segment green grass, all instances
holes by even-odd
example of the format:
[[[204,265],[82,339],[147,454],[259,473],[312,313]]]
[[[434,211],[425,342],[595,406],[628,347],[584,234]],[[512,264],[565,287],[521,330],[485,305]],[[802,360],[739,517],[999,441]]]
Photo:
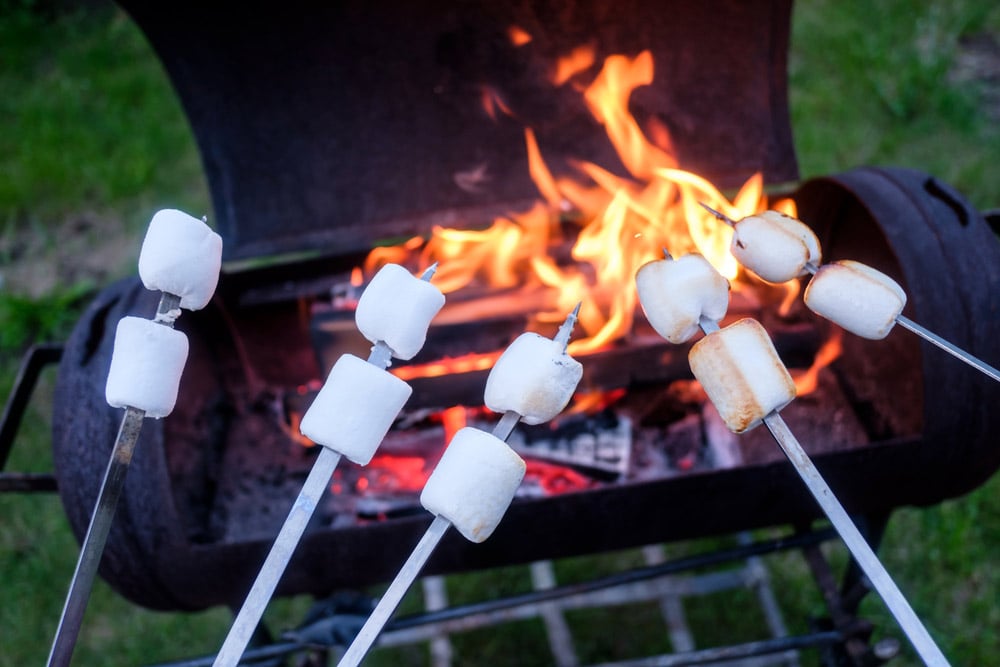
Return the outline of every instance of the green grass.
[[[20,354],[32,340],[64,339],[90,291],[133,267],[141,231],[153,210],[167,205],[209,212],[208,196],[194,143],[179,104],[144,39],[124,14],[109,8],[77,13],[26,12],[18,2],[0,3],[0,317],[0,396],[8,393]],[[803,179],[867,164],[897,165],[923,169],[954,185],[981,209],[1000,204],[1000,113],[995,78],[961,65],[966,42],[979,34],[1000,35],[1000,8],[987,1],[846,3],[827,0],[796,4],[790,63],[792,120]],[[902,509],[893,518],[881,552],[888,568],[955,664],[1000,665],[1000,476],[969,495],[928,509]],[[57,496],[0,495],[0,666],[43,663],[78,551]],[[98,581],[74,665],[143,664],[214,652],[229,625],[229,613],[221,608],[198,614],[157,613],[135,608]],[[670,648],[654,606],[633,604],[627,608],[573,612],[569,617],[581,657],[588,663],[648,654]],[[526,621],[456,636],[456,665],[547,665],[542,624]],[[757,637],[764,627],[749,596],[709,597],[686,605],[699,645]],[[810,618],[825,612],[801,558],[787,554],[767,559],[791,631],[806,632]],[[48,427],[53,377],[46,375],[7,469],[41,471],[51,470]],[[516,567],[448,579],[453,602],[476,600],[527,589],[527,568]],[[636,551],[564,560],[555,565],[560,581],[574,581],[640,562]],[[276,630],[301,620],[310,600],[299,598],[272,603],[267,616]],[[374,652],[372,665],[428,664],[423,647]],[[878,599],[870,597],[862,608],[884,634],[902,637]],[[708,548],[712,543],[669,545],[671,556]],[[839,567],[846,559],[841,546],[827,548]],[[900,665],[920,664],[907,647]],[[420,599],[415,590],[404,604],[414,610]]]

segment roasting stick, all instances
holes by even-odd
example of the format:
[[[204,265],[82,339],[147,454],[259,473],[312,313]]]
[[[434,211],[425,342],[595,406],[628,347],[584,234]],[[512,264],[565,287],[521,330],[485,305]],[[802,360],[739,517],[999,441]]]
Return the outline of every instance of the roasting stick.
[[[105,395],[110,405],[125,409],[66,598],[47,663],[51,666],[62,666],[70,663],[94,581],[145,417],[162,418],[172,411],[188,349],[187,337],[172,328],[183,307],[194,311],[207,305],[217,284],[221,259],[221,238],[200,221],[180,211],[164,210],[153,215],[139,256],[139,274],[146,288],[162,291],[153,321],[132,317],[123,318],[118,326]]]
[[[889,315],[889,321],[874,335],[858,334],[871,338],[880,338],[886,335],[894,322],[900,325],[996,381],[1000,382],[1000,370],[973,355],[898,312],[892,311]],[[882,286],[896,292],[900,311],[905,301],[905,295],[896,283],[886,276],[856,262],[834,262],[834,271],[844,278],[863,276],[867,277],[869,286],[872,278]],[[735,228],[737,223],[727,216],[703,203],[698,203],[718,219]],[[818,262],[808,261],[802,267],[814,276],[821,272]],[[824,312],[819,312],[820,315],[841,324]],[[769,280],[773,282],[784,282],[784,280]]]
[[[387,265],[372,280],[359,302],[356,317],[360,329],[370,339],[376,339],[366,363],[348,355],[342,357],[332,371],[324,387],[302,420],[301,431],[323,445],[319,454],[227,636],[214,661],[216,667],[238,664],[342,456],[362,465],[369,462],[396,415],[410,395],[410,386],[385,372],[394,356],[411,359],[423,344],[427,327],[444,302],[444,296],[429,283],[437,269],[436,263],[425,270],[417,282],[406,270],[396,265]],[[350,416],[341,415],[343,423],[329,424],[324,411],[361,412],[360,422],[367,421],[362,406],[351,405],[347,394],[357,395],[372,393],[354,400],[377,402],[383,409],[376,412],[379,423],[353,423]],[[333,432],[338,429],[349,432],[368,431],[367,442],[343,442],[348,436]],[[403,315],[401,324],[393,320],[407,304],[418,307]],[[366,382],[370,392],[355,386]],[[395,350],[383,339],[383,335],[392,340]],[[368,374],[373,380],[362,380]]]
[[[949,665],[949,663],[885,568],[855,525],[777,410],[773,410],[762,420],[842,539],[854,558],[899,624],[924,662],[933,667]],[[719,324],[707,318],[701,318],[700,325],[706,335],[719,331]]]
[[[456,526],[463,535],[474,542],[482,542],[490,535],[511,502],[524,473],[524,462],[504,444],[520,421],[532,424],[549,420],[565,407],[582,374],[582,367],[564,352],[580,309],[579,303],[551,341],[535,334],[524,334],[514,342],[497,362],[487,383],[486,404],[492,411],[502,407],[503,415],[490,436],[471,428],[461,429],[455,436],[428,482],[421,497],[422,504],[436,516],[339,662],[337,667],[357,667],[370,650],[381,631],[453,522],[446,514],[454,517]],[[531,363],[535,371],[542,366],[542,372],[523,380],[518,387],[548,385],[542,405],[529,403],[521,396],[514,397],[510,387],[497,388],[515,374],[527,371],[526,363]],[[493,497],[486,512],[464,509],[467,493],[480,491]],[[449,486],[449,479],[466,472],[471,476],[479,476],[457,491]],[[489,463],[479,460],[478,448],[493,448]],[[545,367],[549,361],[557,361],[558,370],[552,371]],[[479,466],[484,472],[472,470]],[[501,441],[491,445],[490,440]]]

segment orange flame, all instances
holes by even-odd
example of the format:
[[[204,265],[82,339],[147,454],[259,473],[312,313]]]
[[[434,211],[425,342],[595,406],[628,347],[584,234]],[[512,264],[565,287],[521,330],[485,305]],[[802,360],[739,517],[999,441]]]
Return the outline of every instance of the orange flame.
[[[466,408],[462,406],[456,406],[443,410],[440,415],[444,428],[444,439],[446,443],[451,441],[456,432],[467,425],[467,419]]]
[[[831,335],[823,344],[817,352],[814,361],[810,368],[793,378],[796,388],[796,395],[801,396],[814,392],[818,386],[819,373],[824,368],[828,366],[842,354],[842,343],[843,331],[837,327],[833,327]]]
[[[576,75],[590,68],[595,63],[595,48],[591,45],[584,45],[576,48],[567,55],[562,57],[557,60],[552,78],[552,83],[558,87],[564,84]]]
[[[473,230],[434,228],[429,239],[410,239],[405,248],[376,248],[365,261],[366,274],[386,263],[416,259],[421,267],[440,262],[434,283],[446,293],[477,283],[501,288],[525,286],[545,292],[538,322],[559,322],[578,302],[582,303],[578,328],[584,335],[569,343],[570,354],[593,352],[630,332],[637,303],[633,276],[642,264],[662,256],[662,247],[676,255],[699,251],[731,281],[738,276],[738,264],[729,252],[732,230],[699,206],[700,201],[736,220],[769,207],[761,173],[750,178],[731,201],[703,177],[678,169],[666,126],[654,118],[647,122],[654,139],[649,141],[627,108],[632,91],[653,81],[653,57],[647,50],[632,58],[621,55],[608,56],[595,80],[583,91],[583,99],[605,131],[630,176],[624,178],[587,161],[573,164],[586,180],[554,176],[542,156],[536,136],[530,128],[524,131],[529,172],[543,199],[527,211],[496,219],[487,229]],[[589,67],[592,50],[582,46],[557,64],[556,71],[571,77]],[[399,368],[396,374],[453,372],[467,363],[486,363],[484,356],[448,361],[443,367]],[[581,227],[567,256],[560,225],[569,209]],[[794,216],[794,203],[784,199],[772,207]]]
[[[391,369],[391,373],[405,381],[421,377],[434,377],[491,369],[502,352],[496,351],[491,353],[479,354],[470,354],[457,357],[447,357],[440,360],[424,364],[409,365]]]

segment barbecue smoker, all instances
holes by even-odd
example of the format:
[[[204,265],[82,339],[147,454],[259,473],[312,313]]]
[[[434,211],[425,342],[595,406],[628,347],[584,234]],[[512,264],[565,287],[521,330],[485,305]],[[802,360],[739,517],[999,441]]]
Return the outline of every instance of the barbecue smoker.
[[[243,7],[239,15],[194,3],[123,3],[156,48],[183,102],[201,150],[228,263],[212,306],[179,321],[192,345],[175,413],[144,428],[100,572],[125,597],[148,608],[189,610],[240,603],[316,453],[296,432],[296,422],[334,359],[343,351],[365,352],[364,340],[350,336],[351,273],[375,244],[427,233],[434,224],[478,228],[538,197],[525,164],[524,127],[533,128],[554,172],[582,159],[625,173],[577,91],[550,83],[547,65],[582,44],[593,46],[597,64],[610,54],[652,51],[658,81],[635,90],[630,106],[640,124],[667,128],[680,166],[724,187],[736,187],[758,170],[771,185],[794,182],[798,177],[787,108],[785,74],[791,2],[653,4],[637,2],[562,4],[395,3],[391,8],[348,3],[273,13],[260,6]],[[630,336],[600,351],[578,357],[586,369],[582,386],[609,397],[596,409],[563,419],[556,430],[518,428],[531,482],[489,542],[474,546],[451,534],[432,557],[426,573],[444,573],[783,525],[806,528],[820,512],[763,428],[737,439],[724,433],[689,376],[686,348],[653,341],[640,321]],[[875,541],[893,508],[933,504],[973,489],[993,473],[1000,461],[989,435],[1000,431],[997,385],[903,331],[877,343],[844,335],[842,355],[820,374],[819,388],[782,412],[848,510],[864,518]],[[862,168],[788,187],[801,217],[816,229],[827,261],[850,257],[898,278],[910,297],[905,313],[981,358],[1000,359],[998,322],[1000,246],[982,215],[932,176],[902,169]],[[415,393],[372,473],[343,464],[279,587],[278,594],[325,594],[390,579],[431,519],[415,500],[421,483],[443,449],[448,407],[465,406],[464,418],[479,420],[486,369],[410,378]],[[120,417],[102,398],[116,323],[124,314],[149,315],[156,303],[135,279],[105,289],[87,311],[64,350],[57,391],[54,442],[59,488],[75,531],[83,534]],[[523,311],[491,313],[468,296],[454,295],[413,366],[424,367],[443,358],[501,349],[526,328]],[[730,312],[762,319],[788,366],[807,369],[833,329],[800,308],[779,315],[775,296],[765,291]],[[527,45],[511,38],[511,25],[533,36]],[[489,117],[487,99],[507,105],[504,113]]]

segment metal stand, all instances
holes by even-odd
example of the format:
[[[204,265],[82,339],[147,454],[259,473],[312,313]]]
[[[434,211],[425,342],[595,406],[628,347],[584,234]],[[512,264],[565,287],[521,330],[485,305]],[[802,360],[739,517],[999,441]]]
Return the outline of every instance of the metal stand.
[[[855,567],[849,565],[841,586],[819,547],[823,543],[838,538],[834,530],[803,527],[785,537],[753,541],[748,534],[739,534],[733,547],[673,560],[664,560],[661,546],[643,548],[646,566],[571,585],[557,585],[549,560],[531,566],[532,592],[484,602],[441,608],[443,596],[436,594],[426,598],[426,612],[392,619],[378,638],[377,648],[429,643],[434,647],[434,667],[447,667],[456,655],[450,641],[450,635],[525,619],[539,619],[545,628],[554,666],[571,667],[581,664],[566,611],[646,602],[658,604],[664,613],[664,631],[670,638],[674,653],[589,666],[594,667],[638,667],[724,664],[728,667],[796,667],[801,650],[819,651],[823,667],[872,667],[886,662],[898,653],[900,642],[890,639],[870,646],[871,624],[857,617],[859,575]],[[698,648],[695,633],[687,626],[683,601],[736,588],[753,590],[769,629],[770,637],[728,646]],[[829,617],[813,620],[813,630],[805,634],[789,635],[773,595],[763,556],[790,551],[802,551],[827,606]],[[343,650],[366,620],[368,607],[352,602],[325,604],[325,616],[283,636],[286,640],[244,653],[246,663],[323,646]],[[863,517],[857,521],[869,538],[880,534],[885,525],[885,517]],[[158,667],[204,667],[211,664],[212,657],[166,664]],[[743,567],[704,572],[705,568],[730,564],[741,562]],[[442,588],[439,578],[431,577],[430,588]]]

